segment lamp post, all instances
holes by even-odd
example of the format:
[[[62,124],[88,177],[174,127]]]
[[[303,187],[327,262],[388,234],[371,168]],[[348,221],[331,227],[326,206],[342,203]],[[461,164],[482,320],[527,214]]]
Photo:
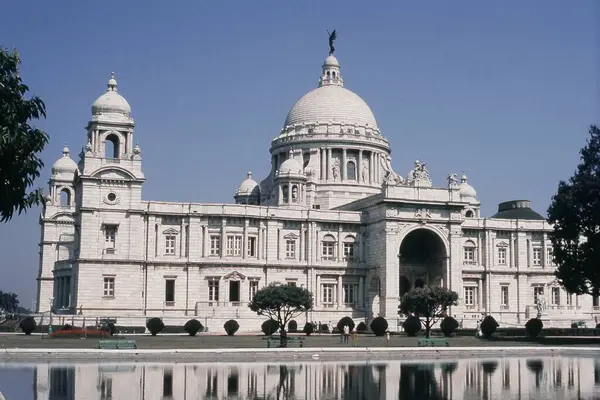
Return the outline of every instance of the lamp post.
[[[48,333],[50,334],[52,331],[52,312],[54,297],[50,297],[49,302],[50,300],[49,318],[49,322]]]

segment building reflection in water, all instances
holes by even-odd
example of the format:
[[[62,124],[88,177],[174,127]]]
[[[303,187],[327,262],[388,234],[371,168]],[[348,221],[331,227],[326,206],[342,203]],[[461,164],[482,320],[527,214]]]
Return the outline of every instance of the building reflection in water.
[[[272,364],[246,363],[234,364],[81,364],[70,366],[39,365],[35,372],[34,397],[38,400],[77,400],[81,399],[118,400],[219,400],[223,399],[256,400],[338,400],[428,399],[443,400],[476,399],[591,399],[600,396],[600,359],[586,358],[548,357],[531,359],[515,358],[423,362],[337,363]]]

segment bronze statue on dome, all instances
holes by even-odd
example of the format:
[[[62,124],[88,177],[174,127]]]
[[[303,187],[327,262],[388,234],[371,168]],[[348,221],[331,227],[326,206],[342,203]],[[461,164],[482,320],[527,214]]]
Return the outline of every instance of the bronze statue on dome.
[[[329,54],[330,56],[333,55],[334,51],[335,51],[334,42],[337,38],[336,30],[334,29],[330,34],[328,30],[327,32],[329,36],[329,45],[330,49]]]

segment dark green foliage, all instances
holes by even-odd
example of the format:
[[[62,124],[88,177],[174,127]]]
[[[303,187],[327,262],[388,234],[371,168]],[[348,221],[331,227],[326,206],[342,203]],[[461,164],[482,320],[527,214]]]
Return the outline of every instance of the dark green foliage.
[[[239,324],[234,320],[230,320],[226,321],[223,327],[228,336],[233,336],[239,329]]]
[[[329,333],[330,328],[329,328],[328,324],[321,324],[320,334],[321,333]]]
[[[106,322],[102,327],[102,329],[106,331],[112,336],[116,334],[117,333],[117,329],[114,323],[110,322]]]
[[[146,327],[153,337],[154,336],[155,336],[162,331],[165,326],[161,318],[155,317],[154,317],[147,320]]]
[[[4,310],[10,313],[18,312],[19,304],[18,296],[14,293],[4,292],[0,291],[0,310]]]
[[[19,326],[21,330],[25,335],[29,335],[35,331],[37,324],[36,320],[33,317],[29,316],[21,320],[20,324]]]
[[[489,315],[485,317],[481,323],[480,328],[482,333],[484,337],[489,338],[494,334],[499,325],[495,319],[491,316]]]
[[[371,331],[377,336],[384,336],[386,331],[388,328],[388,323],[386,319],[380,316],[373,319],[373,320],[370,325]]]
[[[198,332],[202,330],[203,326],[202,325],[199,321],[195,319],[191,319],[185,323],[183,329],[191,336],[195,336]]]
[[[363,323],[362,320],[356,327],[356,331],[360,333],[366,332],[368,329],[368,328],[364,321]]]
[[[270,336],[277,332],[279,328],[279,326],[278,322],[271,319],[268,319],[262,323],[261,328],[262,332],[267,336]]]
[[[412,337],[417,336],[418,333],[421,329],[421,322],[418,316],[408,316],[405,320],[402,326],[403,326],[404,331],[407,335]]]
[[[28,100],[24,97],[29,90],[27,86],[23,84],[18,69],[20,58],[16,50],[11,52],[0,47],[0,183],[0,223],[10,220],[16,211],[20,214],[25,210],[43,202],[42,188],[29,191],[44,165],[39,156],[48,141],[48,135],[41,130],[34,127],[34,120],[46,117],[45,104],[39,97],[35,96]]]
[[[65,324],[62,329],[63,330],[71,330],[73,329],[71,325],[69,324]]]
[[[355,326],[355,324],[351,317],[346,316],[340,319],[337,324],[337,328],[339,332],[343,332],[344,330],[344,326],[349,326],[350,332],[352,332]]]
[[[533,338],[538,337],[541,332],[543,328],[543,321],[537,318],[532,318],[525,324],[525,328],[527,333],[529,337]]]
[[[288,324],[288,331],[291,332],[296,332],[298,328],[298,325],[296,321],[294,320],[290,320]]]
[[[308,336],[313,333],[315,329],[314,330],[314,326],[312,323],[308,322],[309,323],[306,323],[303,329],[303,333],[304,333]]]
[[[434,286],[424,286],[419,288],[414,288],[404,295],[399,306],[399,314],[403,314],[408,315],[413,314],[420,317],[425,329],[425,336],[429,339],[431,327],[441,318],[445,317],[449,307],[454,306],[458,304],[458,293],[445,288]]]
[[[456,319],[450,316],[446,316],[442,321],[440,325],[440,328],[443,333],[446,337],[451,337],[455,330],[459,327],[459,323],[456,320]]]
[[[578,324],[575,322],[574,321],[571,325],[572,330],[573,329],[577,329],[578,328]],[[598,328],[600,324],[599,324],[595,327]]]
[[[585,147],[580,150],[580,163],[575,172],[568,182],[560,181],[558,185],[557,194],[552,198],[552,202],[548,210],[548,222],[553,225],[553,231],[549,236],[552,243],[553,255],[553,261],[558,267],[555,273],[561,283],[569,293],[600,295],[600,230],[600,130],[595,126],[591,126],[589,130],[589,137]]]

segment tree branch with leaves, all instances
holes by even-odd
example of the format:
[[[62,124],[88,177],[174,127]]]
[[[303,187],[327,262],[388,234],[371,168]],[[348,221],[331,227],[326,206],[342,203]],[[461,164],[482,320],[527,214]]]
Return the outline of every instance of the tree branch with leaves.
[[[414,315],[421,319],[425,327],[426,338],[430,338],[430,331],[432,326],[445,316],[449,307],[458,305],[458,293],[442,287],[425,286],[421,288],[415,288],[411,290],[402,297],[399,307],[399,314]]]

